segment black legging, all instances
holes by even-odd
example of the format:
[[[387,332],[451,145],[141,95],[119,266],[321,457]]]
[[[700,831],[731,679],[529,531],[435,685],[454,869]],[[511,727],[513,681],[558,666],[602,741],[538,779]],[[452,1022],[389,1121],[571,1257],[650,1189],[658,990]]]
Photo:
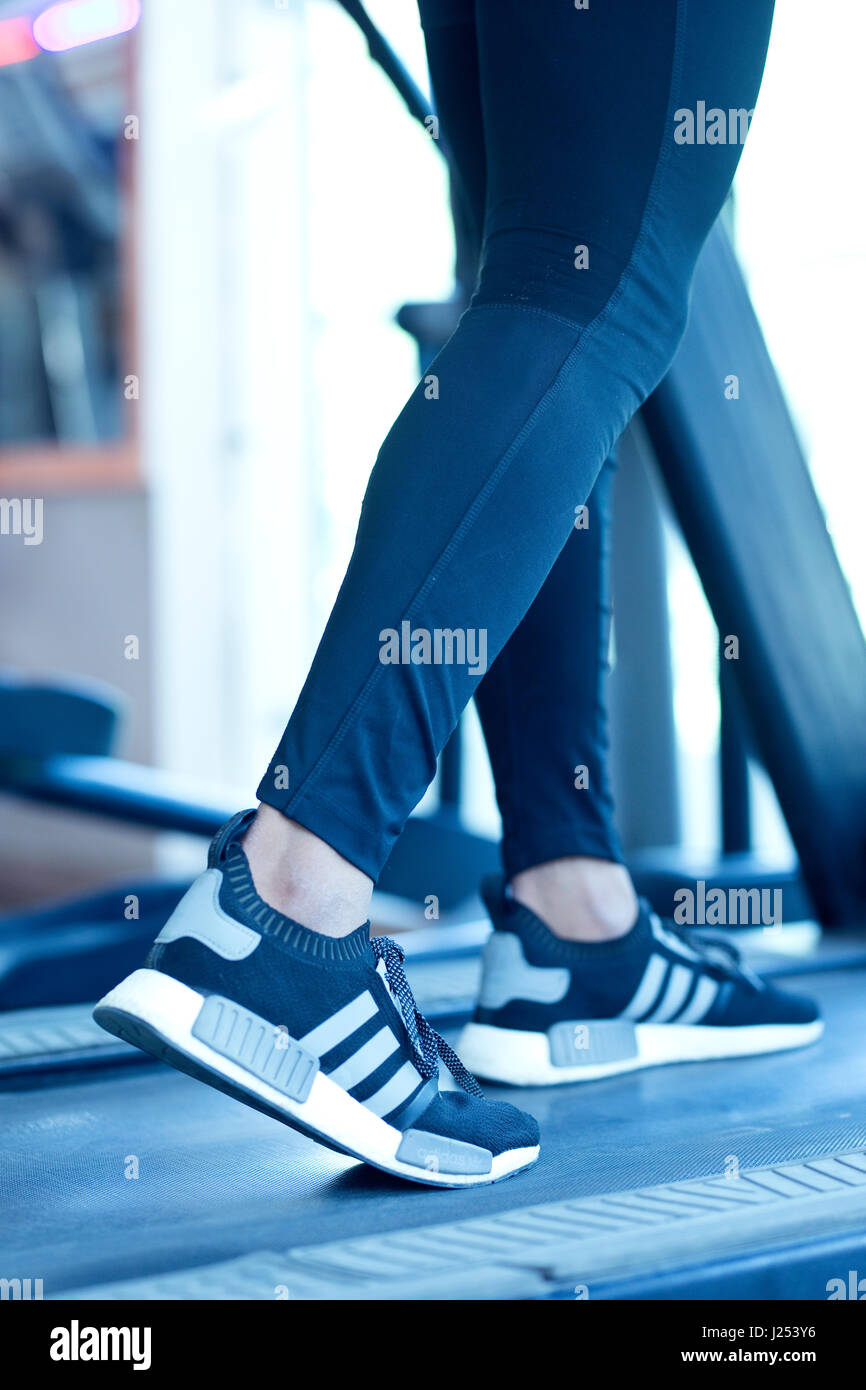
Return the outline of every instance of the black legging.
[[[557,0],[419,0],[441,125],[452,150],[480,247],[480,275],[470,308],[391,428],[370,478],[351,562],[306,684],[258,795],[320,836],[375,879],[399,831],[434,774],[437,756],[468,699],[477,695],[503,810],[507,872],[569,853],[617,857],[605,772],[605,724],[600,685],[606,624],[602,560],[610,469],[595,482],[625,425],[665,373],[683,333],[693,268],[733,177],[759,86],[772,17],[772,0],[592,0],[588,10]],[[587,530],[575,530],[576,510],[590,498]],[[588,788],[575,789],[575,768],[588,767]]]

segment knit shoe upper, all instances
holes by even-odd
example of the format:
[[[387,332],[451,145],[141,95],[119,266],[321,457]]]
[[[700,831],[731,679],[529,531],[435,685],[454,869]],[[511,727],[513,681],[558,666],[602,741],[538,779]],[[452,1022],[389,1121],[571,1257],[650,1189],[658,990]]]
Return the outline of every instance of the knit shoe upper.
[[[734,945],[702,939],[698,933],[661,920],[642,900],[636,924],[625,936],[603,943],[576,943],[557,937],[530,909],[506,895],[501,879],[488,879],[482,888],[495,930],[487,944],[476,1022],[527,1031],[545,1030],[557,1021],[623,1018],[639,1023],[698,1024],[722,1028],[774,1024],[809,1024],[819,1019],[817,1007],[808,999],[776,988],[743,966]]]

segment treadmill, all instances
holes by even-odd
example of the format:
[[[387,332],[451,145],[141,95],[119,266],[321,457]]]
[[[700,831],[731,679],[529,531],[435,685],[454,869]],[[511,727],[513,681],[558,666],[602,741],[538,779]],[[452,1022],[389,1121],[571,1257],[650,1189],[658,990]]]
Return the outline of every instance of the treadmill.
[[[45,1297],[81,1300],[824,1299],[840,1273],[864,1268],[866,1253],[866,1068],[860,1065],[861,992],[866,982],[866,645],[727,234],[720,222],[707,243],[696,277],[690,326],[674,365],[628,435],[627,447],[652,456],[695,562],[720,631],[741,634],[741,660],[722,676],[723,854],[689,864],[676,849],[641,849],[630,864],[638,885],[659,912],[670,913],[674,888],[702,878],[709,886],[784,886],[785,924],[776,932],[740,931],[750,965],[818,998],[828,1022],[823,1039],[809,1049],[763,1057],[662,1067],[606,1080],[545,1089],[489,1088],[537,1116],[544,1134],[541,1161],[508,1182],[467,1192],[419,1188],[349,1160],[131,1048],[93,1025],[89,1002],[139,961],[186,883],[148,882],[0,921],[1,1269],[8,1277],[41,1274]],[[118,712],[109,692],[78,684],[37,688],[0,676],[0,792],[82,813],[208,836],[237,808],[208,789],[191,787],[113,756]],[[403,932],[407,973],[421,1008],[449,1039],[473,1008],[487,928],[471,898],[479,875],[496,864],[496,846],[464,828],[459,812],[460,734],[442,755],[439,812],[411,819],[382,877],[372,916],[386,931],[419,902],[425,862],[446,866],[452,892],[439,922]],[[794,867],[762,863],[750,848],[746,759],[760,759],[773,783],[798,855]],[[341,0],[415,116],[431,110],[357,0]],[[405,305],[400,318],[428,361],[459,312],[453,305]],[[732,359],[753,387],[733,412],[717,385]],[[139,916],[119,922],[118,901],[128,890],[140,900]],[[665,621],[658,585],[654,618]]]

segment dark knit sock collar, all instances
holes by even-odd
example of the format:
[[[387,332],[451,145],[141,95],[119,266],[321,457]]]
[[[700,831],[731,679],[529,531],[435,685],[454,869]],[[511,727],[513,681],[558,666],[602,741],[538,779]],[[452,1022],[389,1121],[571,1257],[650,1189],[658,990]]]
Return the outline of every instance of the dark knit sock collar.
[[[241,846],[235,842],[220,865],[223,873],[223,882],[220,892],[220,904],[231,915],[260,933],[275,939],[294,953],[322,961],[360,961],[369,955],[372,964],[369,921],[345,937],[333,938],[314,931],[277,911],[261,898],[255,889],[248,860]]]
[[[652,936],[648,904],[641,898],[637,920],[631,929],[622,936],[610,941],[586,942],[567,940],[556,935],[532,910],[506,894],[504,882],[500,880],[486,880],[483,886],[483,895],[495,928],[514,932],[528,942],[533,942],[541,948],[547,958],[560,960],[564,963],[585,959],[624,956],[646,946]]]
[[[208,868],[221,867],[223,861],[230,852],[234,844],[240,840],[251,825],[256,813],[256,809],[252,808],[236,812],[217,832],[210,843],[208,855]]]

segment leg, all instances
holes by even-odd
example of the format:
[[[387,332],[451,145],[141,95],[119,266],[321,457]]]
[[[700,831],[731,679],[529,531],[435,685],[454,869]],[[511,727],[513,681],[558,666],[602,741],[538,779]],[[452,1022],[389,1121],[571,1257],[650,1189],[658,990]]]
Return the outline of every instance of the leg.
[[[673,112],[706,96],[747,107],[758,86],[770,8],[754,0],[726,0],[723,19],[707,6],[687,21],[684,0],[659,0],[650,19],[638,0],[577,12],[554,0],[476,0],[488,187],[482,272],[472,306],[386,439],[368,488],[352,561],[303,693],[259,794],[305,862],[276,887],[290,905],[302,900],[318,915],[323,897],[298,892],[317,855],[325,874],[356,871],[358,902],[435,768],[436,757],[464,704],[528,611],[571,534],[575,506],[583,503],[624,424],[664,372],[681,334],[692,268],[737,162],[730,147],[674,147]],[[395,942],[369,936],[368,923],[328,939],[257,894],[241,842],[254,812],[234,816],[212,842],[208,865],[161,931],[148,962],[98,1004],[97,1021],[162,1058],[342,1151],[419,1182],[458,1187],[495,1181],[536,1161],[537,1122],[509,1106],[487,1102],[459,1059],[417,1011]],[[476,1051],[485,1067],[487,1051],[505,1079],[550,1080],[590,1071],[570,1059],[601,1032],[602,1069],[659,1061],[656,1045],[638,1062],[637,1027],[621,1021],[654,1012],[692,1025],[718,1007],[711,1043],[761,1051],[753,1023],[771,1029],[770,1047],[798,1045],[821,1030],[809,1006],[783,998],[641,919],[626,940],[588,945],[559,940],[525,907],[509,901],[491,941],[502,958],[482,989]],[[461,1090],[439,1090],[439,1060],[445,1061]],[[610,93],[619,98],[622,120],[607,119]],[[561,1008],[551,1035],[543,1005]],[[612,999],[613,980],[631,1003]]]
[[[606,690],[610,620],[608,551],[614,463],[610,458],[601,471],[582,518],[587,527],[573,532],[526,616],[486,676],[476,698],[491,759],[503,825],[503,864],[515,898],[538,914],[558,935],[581,940],[609,939],[627,932],[637,918],[638,902],[613,823],[613,801],[609,782]]]
[[[494,775],[502,820],[504,868],[516,897],[537,912],[557,931],[587,939],[626,932],[637,917],[637,900],[615,834],[607,765],[607,717],[604,692],[610,624],[608,557],[614,462],[609,458],[598,477],[585,509],[530,609],[479,686],[476,699]],[[436,109],[453,158],[463,223],[469,243],[466,260],[479,266],[486,200],[486,164],[474,0],[422,0],[421,11]]]
[[[754,105],[772,13],[769,2],[686,8],[675,0],[649,8],[631,0],[581,13],[549,0],[527,8],[513,0],[480,0],[476,8],[488,182],[482,274],[472,305],[383,444],[365,497],[355,551],[307,683],[258,795],[372,881],[435,770],[436,756],[482,676],[525,615],[570,535],[574,517],[624,426],[666,370],[681,337],[694,263],[733,176],[740,145],[677,144],[674,112],[704,100],[728,109]],[[430,659],[430,646],[444,634],[456,647]],[[287,882],[281,904],[295,911],[292,881]],[[617,120],[610,120],[610,93],[616,93]],[[280,826],[287,845],[296,830]]]

